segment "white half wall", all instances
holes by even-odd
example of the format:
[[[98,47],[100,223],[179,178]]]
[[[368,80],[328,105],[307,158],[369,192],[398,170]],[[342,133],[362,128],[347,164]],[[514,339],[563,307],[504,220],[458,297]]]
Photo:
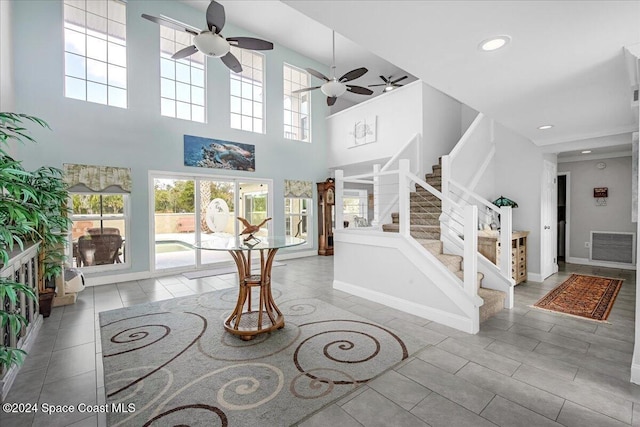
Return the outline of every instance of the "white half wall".
[[[464,331],[470,333],[476,333],[479,325],[479,304],[466,294],[460,285],[449,279],[456,278],[437,259],[429,260],[430,254],[417,243],[413,246],[408,240],[397,234],[371,231],[339,230],[334,234],[334,248],[336,255],[334,261],[334,288]]]

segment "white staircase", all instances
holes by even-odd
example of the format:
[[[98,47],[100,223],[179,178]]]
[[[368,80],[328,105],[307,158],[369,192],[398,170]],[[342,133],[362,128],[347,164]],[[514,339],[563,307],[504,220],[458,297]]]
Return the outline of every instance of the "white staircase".
[[[416,191],[411,193],[410,202],[410,235],[461,280],[464,281],[464,273],[463,269],[464,261],[462,256],[443,253],[443,244],[440,238],[440,219],[442,212],[442,204],[439,198],[418,185]],[[480,308],[480,324],[502,310],[504,306],[506,296],[504,292],[482,287],[483,273],[477,272],[477,288],[478,296],[484,300],[484,304]],[[425,175],[426,182],[437,190],[442,190],[442,167],[440,163],[432,167],[432,173]],[[391,215],[392,223],[383,225],[382,230],[388,232],[399,232],[399,213],[395,212]]]

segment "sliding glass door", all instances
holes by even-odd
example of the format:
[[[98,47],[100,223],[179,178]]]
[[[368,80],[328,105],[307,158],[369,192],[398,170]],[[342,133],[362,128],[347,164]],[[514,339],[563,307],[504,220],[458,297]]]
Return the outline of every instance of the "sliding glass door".
[[[209,268],[217,264],[232,262],[231,256],[227,252],[196,250],[194,246],[197,241],[213,240],[237,235],[241,229],[236,217],[241,215],[253,224],[258,224],[269,216],[269,181],[222,178],[218,179],[200,176],[185,176],[166,174],[152,175],[154,210],[152,221],[154,233],[151,257],[154,261],[154,271],[173,270],[189,270]],[[255,236],[267,236],[270,230],[268,221]]]

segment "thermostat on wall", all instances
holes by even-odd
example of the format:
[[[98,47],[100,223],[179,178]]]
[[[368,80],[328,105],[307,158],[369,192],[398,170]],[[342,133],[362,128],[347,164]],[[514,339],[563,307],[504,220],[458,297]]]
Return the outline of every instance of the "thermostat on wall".
[[[606,163],[604,162],[598,162],[596,165],[597,168],[600,169],[605,169],[606,167]]]

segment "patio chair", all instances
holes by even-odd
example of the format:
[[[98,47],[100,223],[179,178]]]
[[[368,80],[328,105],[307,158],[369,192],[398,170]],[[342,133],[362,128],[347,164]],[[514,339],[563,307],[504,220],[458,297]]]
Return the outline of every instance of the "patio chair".
[[[111,264],[118,262],[119,252],[122,245],[122,237],[117,234],[98,234],[94,235],[82,236],[78,239],[78,252],[82,266],[87,266]]]

